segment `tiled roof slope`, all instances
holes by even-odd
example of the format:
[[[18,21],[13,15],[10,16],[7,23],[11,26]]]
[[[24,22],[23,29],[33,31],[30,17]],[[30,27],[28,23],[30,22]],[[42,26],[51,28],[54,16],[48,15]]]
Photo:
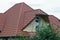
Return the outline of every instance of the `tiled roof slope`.
[[[59,31],[60,25],[59,19],[52,15],[50,15],[49,18],[50,23],[52,24],[55,30],[58,29]]]
[[[0,34],[2,36],[14,36],[18,33],[18,29],[21,25],[22,28],[23,19],[24,13],[24,11],[27,11],[34,10],[28,6],[24,3],[20,3],[15,5],[4,13],[6,17],[5,18],[5,23],[3,27],[4,27],[4,29]]]
[[[56,16],[50,15],[49,17],[50,23],[51,21],[53,25],[54,24],[58,26],[60,26],[59,24],[60,24],[59,20],[57,19],[59,18],[54,17]]]
[[[23,18],[21,17],[23,21],[22,25],[24,26],[23,28],[20,27],[21,28],[21,31],[35,17],[36,14],[45,14],[44,12],[41,12],[41,10],[37,9],[37,10],[31,10],[30,12],[24,12],[24,15],[23,15],[24,17]],[[40,13],[39,13],[40,12]],[[21,25],[20,26],[21,26]]]
[[[35,10],[28,12],[23,12],[25,13],[24,22],[24,27],[23,28],[34,18],[35,18],[36,13],[37,14],[45,14],[45,13],[38,9],[36,10]],[[40,12],[41,13],[39,13],[39,12]],[[28,16],[27,17],[27,15],[28,15]]]
[[[60,19],[59,20],[60,22]]]
[[[46,14],[44,12],[42,12],[42,10],[38,9],[37,10],[33,10],[29,12],[24,12],[24,15],[23,15],[24,17],[23,18],[21,17],[22,19],[21,20],[23,20],[23,23],[21,23],[21,25],[19,26],[19,30],[18,30],[19,32],[18,33],[20,34],[20,32],[23,28],[25,28],[26,25],[28,25],[35,17],[36,14]],[[41,12],[41,13],[40,12]],[[20,22],[21,22],[21,21]],[[21,25],[22,25],[22,26]],[[20,31],[19,30],[20,30]]]
[[[8,10],[3,14],[0,15],[0,25],[3,25],[1,26],[0,26],[0,30],[2,30],[0,34],[0,36],[16,36],[18,34],[30,34],[27,32],[23,32],[22,29],[25,28],[26,24],[27,26],[29,22],[30,23],[34,18],[36,14],[46,14],[46,13],[39,9],[35,10],[34,10],[30,7],[24,3],[19,3],[13,6],[13,7]],[[54,19],[52,19],[53,20],[56,19],[54,20],[58,20],[51,16],[50,18],[50,15],[49,18],[50,22],[53,22],[51,20],[51,17]],[[59,24],[58,23],[58,25],[59,25]]]
[[[0,14],[0,33],[3,29],[3,28],[5,20],[5,14],[1,13]]]
[[[5,18],[7,18],[5,20],[4,29],[1,33],[1,36],[15,36],[17,32],[18,23],[19,21],[19,17],[20,13],[19,13],[21,10],[20,11],[21,7],[22,4],[18,5],[20,4],[17,4],[15,5],[7,11],[5,12],[6,16]]]

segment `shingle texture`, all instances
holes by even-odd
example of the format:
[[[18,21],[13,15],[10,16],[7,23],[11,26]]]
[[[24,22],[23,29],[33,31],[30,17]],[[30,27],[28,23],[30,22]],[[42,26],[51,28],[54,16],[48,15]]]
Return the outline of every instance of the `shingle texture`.
[[[52,24],[54,29],[58,32],[59,32],[60,35],[60,24],[59,19],[52,15],[50,15],[49,18],[50,23]]]
[[[19,3],[15,5],[8,10],[3,14],[1,12],[0,17],[0,29],[1,33],[0,31],[0,37],[3,36],[1,37],[6,36],[4,37],[9,36],[14,36],[22,34],[24,35],[28,35],[32,34],[32,32],[30,33],[25,31],[24,33],[23,28],[25,28],[25,26],[29,24],[35,17],[36,14],[47,14],[45,12],[40,9],[35,10],[30,7],[24,3]],[[60,27],[59,23],[60,25],[60,23],[57,18],[53,16],[49,16],[49,19],[50,23],[54,25],[55,28],[55,24],[59,26]]]

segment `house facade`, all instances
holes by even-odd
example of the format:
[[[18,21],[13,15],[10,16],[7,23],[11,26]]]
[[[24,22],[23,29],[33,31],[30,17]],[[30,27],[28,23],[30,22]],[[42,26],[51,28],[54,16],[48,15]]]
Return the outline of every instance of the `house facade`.
[[[0,37],[4,38],[17,36],[18,35],[23,35],[27,36],[34,35],[36,34],[36,30],[37,26],[42,26],[42,24],[48,23],[48,22],[53,25],[54,29],[57,30],[55,29],[60,28],[60,23],[59,19],[52,15],[49,15],[40,9],[35,9],[37,10],[32,9],[31,7],[24,3],[19,3],[15,5],[8,10],[4,13],[2,13],[4,14],[0,13]],[[39,17],[39,20],[37,17],[36,15],[40,16]],[[60,31],[59,29],[56,31]],[[38,23],[37,18],[39,21]]]

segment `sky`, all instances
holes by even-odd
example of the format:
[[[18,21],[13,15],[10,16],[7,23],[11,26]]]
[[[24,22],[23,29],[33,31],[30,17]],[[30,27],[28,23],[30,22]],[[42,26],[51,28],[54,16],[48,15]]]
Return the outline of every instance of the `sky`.
[[[24,2],[32,8],[35,9],[40,9],[49,14],[49,15],[53,15],[60,19],[60,0],[0,0],[0,13],[4,13],[6,11],[10,8],[17,3],[19,3]]]

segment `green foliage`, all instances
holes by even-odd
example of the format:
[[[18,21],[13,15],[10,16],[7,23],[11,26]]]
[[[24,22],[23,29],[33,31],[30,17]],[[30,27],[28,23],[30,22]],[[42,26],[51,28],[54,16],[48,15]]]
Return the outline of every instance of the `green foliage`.
[[[37,32],[37,34],[34,38],[33,36],[33,40],[60,40],[60,38],[58,34],[54,31],[53,27],[49,24],[47,25],[46,23],[44,26],[43,24]]]
[[[19,39],[22,40],[28,40],[28,37],[26,36],[19,36]]]
[[[50,24],[43,24],[36,33],[36,35],[31,38],[24,36],[18,36],[18,39],[15,38],[14,40],[60,40],[60,36],[58,35]]]
[[[7,40],[28,40],[28,37],[26,36],[16,36],[13,38],[11,37]]]

